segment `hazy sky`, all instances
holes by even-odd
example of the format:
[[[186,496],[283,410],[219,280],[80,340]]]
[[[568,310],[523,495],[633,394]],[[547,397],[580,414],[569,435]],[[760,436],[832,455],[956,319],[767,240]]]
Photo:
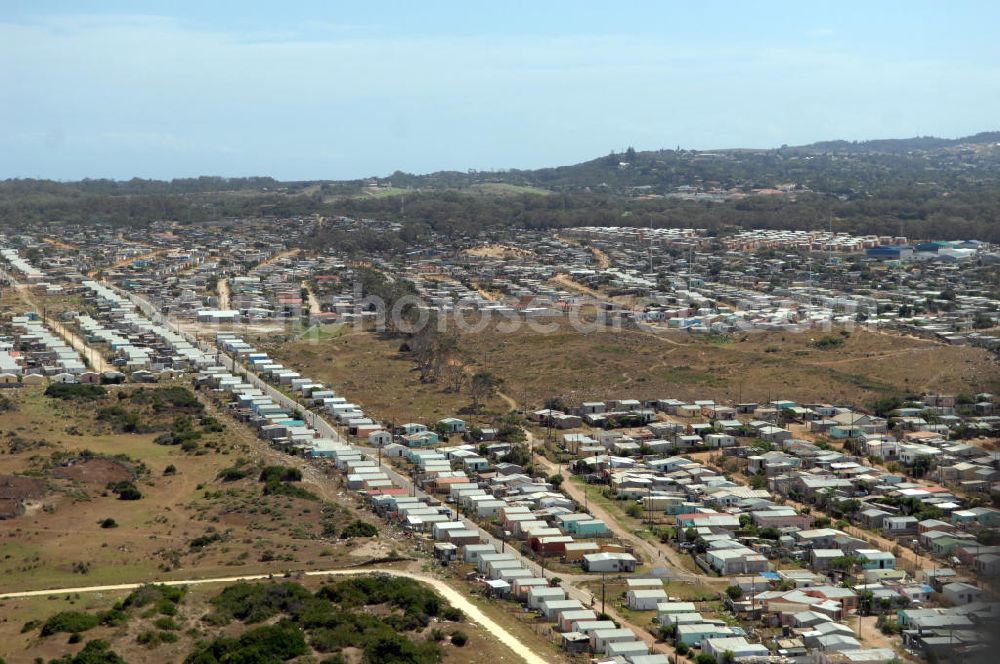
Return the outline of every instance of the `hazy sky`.
[[[837,138],[858,139],[922,135],[957,136],[1000,128],[1000,2],[904,1],[687,2],[413,1],[218,2],[73,2],[0,0],[0,177],[156,177],[268,175],[283,179],[346,178],[448,169],[529,168],[579,162],[632,144],[638,149],[672,148],[765,147]]]

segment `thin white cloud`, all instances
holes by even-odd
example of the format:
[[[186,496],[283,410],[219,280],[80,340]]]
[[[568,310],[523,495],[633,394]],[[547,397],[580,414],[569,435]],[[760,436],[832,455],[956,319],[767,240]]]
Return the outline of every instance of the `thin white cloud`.
[[[499,166],[536,166],[586,158],[629,143],[638,147],[764,145],[827,138],[910,134],[915,125],[988,129],[993,121],[988,109],[1000,107],[1000,74],[994,61],[964,62],[965,54],[922,58],[884,57],[838,48],[834,40],[817,45],[761,47],[753,43],[685,43],[626,35],[405,38],[338,24],[304,23],[248,32],[212,30],[164,16],[62,15],[0,24],[0,84],[0,147],[14,148],[14,161],[3,159],[0,177],[74,163],[45,161],[50,149],[32,155],[26,146],[56,144],[45,137],[61,135],[58,152],[83,164],[101,163],[121,175],[171,175],[175,171],[230,174],[267,173],[282,177],[342,177],[390,171]],[[136,161],[135,152],[148,152],[148,160]],[[928,101],[928,89],[940,97]]]

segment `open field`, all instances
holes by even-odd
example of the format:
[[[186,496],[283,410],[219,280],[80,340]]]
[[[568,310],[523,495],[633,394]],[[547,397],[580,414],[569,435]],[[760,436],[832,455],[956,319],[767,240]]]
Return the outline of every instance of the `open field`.
[[[538,187],[496,182],[498,183],[485,183],[473,185],[470,189],[480,193],[495,195],[520,195],[524,194],[543,195],[549,195],[551,191]]]
[[[968,393],[1000,391],[1000,367],[989,353],[980,349],[942,345],[930,341],[857,329],[844,336],[840,332],[754,333],[728,338],[696,337],[676,332],[650,333],[637,330],[604,331],[582,334],[561,323],[555,332],[543,333],[525,328],[513,333],[501,333],[492,328],[460,336],[459,352],[462,362],[472,370],[486,369],[504,378],[503,392],[523,407],[537,408],[556,395],[571,405],[588,399],[635,398],[663,398],[759,401],[782,398],[803,402],[832,402],[862,406],[887,395],[927,391]],[[295,341],[276,349],[273,355],[311,376],[324,381],[380,417],[399,423],[413,419],[430,421],[459,412],[471,402],[467,395],[449,392],[439,385],[421,384],[412,361],[398,352],[400,341],[383,339],[366,332]],[[843,343],[828,351],[815,347],[814,340],[831,335]],[[494,400],[487,408],[495,409],[501,405]]]
[[[267,351],[282,362],[306,375],[330,385],[336,391],[380,418],[397,423],[420,421],[432,423],[441,418],[456,415],[471,404],[469,395],[447,391],[442,385],[422,384],[413,362],[399,352],[401,341],[397,339],[385,339],[367,332],[335,334],[331,333],[298,340]],[[486,411],[506,411],[503,400],[494,399],[484,405]]]
[[[862,405],[887,394],[924,391],[967,392],[996,391],[1000,386],[1000,367],[988,352],[978,349],[942,345],[923,340],[856,330],[844,338],[839,332],[755,333],[733,338],[700,338],[673,332],[653,334],[636,330],[608,331],[582,334],[564,325],[556,332],[545,334],[524,329],[514,334],[498,334],[491,330],[462,337],[462,351],[467,361],[490,367],[505,379],[505,392],[529,407],[541,406],[549,397],[560,396],[571,405],[587,399],[634,398],[709,398],[735,401],[786,398],[802,402],[841,402]],[[829,350],[817,349],[810,341],[830,334],[843,340],[842,346]]]
[[[299,484],[314,497],[279,492],[266,496],[257,476],[262,465],[295,463],[263,447],[250,432],[207,403],[204,413],[224,427],[191,425],[198,437],[194,445],[156,444],[156,437],[170,434],[173,420],[186,414],[170,407],[156,415],[114,395],[120,390],[127,394],[135,388],[110,388],[109,395],[94,402],[78,403],[46,397],[38,387],[6,392],[15,407],[0,417],[0,475],[29,476],[44,483],[43,496],[25,496],[25,513],[0,522],[0,571],[7,591],[26,589],[174,578],[197,574],[245,572],[335,565],[365,560],[351,554],[361,550],[335,538],[345,523],[362,514],[338,496],[336,487],[307,474]],[[138,414],[141,427],[154,429],[144,433],[125,433],[97,415],[101,409],[119,405]],[[138,500],[120,500],[107,484],[129,478],[142,495]],[[226,482],[218,478],[219,471],[238,465],[247,477]],[[111,518],[115,525],[102,527],[101,521]]]
[[[483,258],[511,258],[528,257],[534,255],[534,252],[519,247],[502,244],[492,244],[488,245],[483,245],[468,249],[463,250],[462,254]]]

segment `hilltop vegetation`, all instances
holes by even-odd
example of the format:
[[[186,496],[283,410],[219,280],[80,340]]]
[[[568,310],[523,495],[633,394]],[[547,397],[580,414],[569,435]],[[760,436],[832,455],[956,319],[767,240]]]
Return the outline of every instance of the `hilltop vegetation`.
[[[308,215],[372,217],[403,222],[399,233],[333,235],[321,231],[314,240],[320,244],[340,242],[363,252],[395,250],[430,230],[454,234],[509,227],[554,228],[583,225],[694,226],[722,233],[732,228],[826,228],[832,217],[838,231],[906,235],[921,238],[975,238],[1000,241],[996,219],[1000,214],[1000,132],[991,132],[960,139],[921,138],[854,143],[835,141],[766,150],[664,150],[615,153],[575,165],[552,168],[481,173],[440,172],[427,175],[392,173],[373,194],[366,181],[277,182],[269,178],[200,178],[162,182],[134,179],[123,183],[103,180],[63,183],[38,180],[0,181],[0,227],[18,228],[99,221],[119,225],[136,225],[164,219],[187,223],[246,217],[283,218]],[[714,203],[660,197],[683,186],[738,194]],[[785,186],[785,196],[753,196],[754,190]],[[396,195],[377,195],[381,190],[406,196],[403,206]],[[544,197],[535,192],[556,192]]]

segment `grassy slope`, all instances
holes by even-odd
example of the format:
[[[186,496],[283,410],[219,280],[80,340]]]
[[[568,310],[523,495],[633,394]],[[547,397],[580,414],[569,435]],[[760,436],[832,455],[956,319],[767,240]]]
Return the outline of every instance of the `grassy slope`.
[[[241,457],[253,463],[281,463],[276,454],[264,452],[252,433],[228,420],[225,432],[206,434],[200,443],[219,447],[199,456],[182,452],[179,447],[153,444],[154,434],[114,434],[94,418],[94,406],[54,401],[35,389],[5,393],[16,401],[17,409],[0,417],[3,433],[0,473],[35,472],[47,476],[44,468],[52,453],[88,450],[100,454],[124,454],[148,467],[150,473],[136,482],[144,497],[137,501],[119,501],[99,482],[50,481],[50,493],[20,517],[0,522],[0,570],[6,590],[142,581],[146,579],[230,574],[308,566],[336,566],[338,560],[351,559],[345,544],[320,540],[322,502],[264,495],[255,475],[239,482],[223,483],[216,479],[219,470],[235,463]],[[192,550],[190,541],[213,530],[224,537],[201,550]],[[12,434],[28,442],[32,449],[8,454]],[[102,529],[97,523],[108,516],[118,522],[118,528]],[[171,463],[177,468],[176,476],[163,477],[164,468]],[[276,560],[269,562],[259,560],[266,549],[273,552]],[[87,563],[89,570],[85,575],[73,570],[77,563]],[[334,517],[341,524],[349,520],[350,510]],[[321,493],[321,487],[303,482],[305,488]]]

